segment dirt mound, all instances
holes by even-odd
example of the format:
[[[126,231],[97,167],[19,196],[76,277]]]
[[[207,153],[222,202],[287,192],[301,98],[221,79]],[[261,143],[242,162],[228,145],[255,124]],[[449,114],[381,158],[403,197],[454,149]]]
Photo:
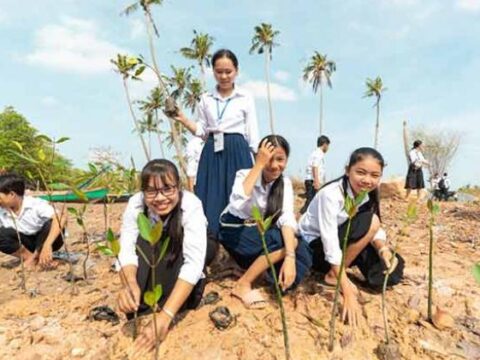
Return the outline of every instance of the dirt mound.
[[[382,181],[380,185],[380,195],[382,199],[390,199],[401,198],[405,196],[405,189],[404,191],[405,180],[401,178],[395,178],[383,181]]]

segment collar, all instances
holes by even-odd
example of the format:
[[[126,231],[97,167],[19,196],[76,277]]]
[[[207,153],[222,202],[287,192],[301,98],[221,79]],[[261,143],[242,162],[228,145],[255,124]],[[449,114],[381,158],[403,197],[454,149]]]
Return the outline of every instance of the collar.
[[[233,98],[238,97],[245,96],[245,93],[242,88],[237,85],[234,85],[234,88],[232,93],[227,97],[226,98],[222,97],[218,91],[216,85],[214,89],[209,95],[210,96],[221,101],[226,101]]]

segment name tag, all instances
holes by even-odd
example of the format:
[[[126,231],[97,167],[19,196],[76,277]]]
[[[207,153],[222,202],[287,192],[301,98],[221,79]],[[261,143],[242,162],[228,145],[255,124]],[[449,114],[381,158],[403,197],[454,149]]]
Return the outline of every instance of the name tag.
[[[224,134],[221,132],[219,132],[214,134],[214,152],[219,152],[224,150]]]

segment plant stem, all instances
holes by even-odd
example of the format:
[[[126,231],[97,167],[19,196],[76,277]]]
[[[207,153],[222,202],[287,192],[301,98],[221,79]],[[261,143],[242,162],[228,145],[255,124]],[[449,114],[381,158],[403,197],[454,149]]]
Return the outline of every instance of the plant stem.
[[[123,276],[123,280],[122,283],[124,283],[128,290],[132,299],[134,299],[134,295],[132,290],[130,286],[122,269],[123,267],[118,256],[116,256],[116,261],[117,261],[120,268],[120,275],[121,279]],[[134,341],[137,337],[138,333],[138,311],[134,311],[134,322],[133,333],[133,337]]]
[[[21,278],[20,287],[25,293],[27,289],[26,286],[26,278],[24,262],[23,258],[20,254],[21,274]],[[9,212],[14,224],[16,232],[20,250],[23,246],[21,240],[20,234],[18,229],[16,220],[12,211],[10,209]]]
[[[430,216],[429,227],[429,235],[430,239],[429,244],[429,272],[428,293],[428,320],[432,322],[432,296],[433,274],[433,229],[434,221],[432,213]]]
[[[385,339],[386,345],[390,343],[389,329],[387,313],[386,295],[386,291],[387,285],[391,270],[393,266],[393,260],[392,261],[388,270],[387,268],[387,272],[384,278],[384,280],[382,288],[382,313],[384,324],[385,335]],[[396,258],[396,247],[395,247],[392,253],[392,259]]]
[[[342,278],[345,262],[345,257],[350,229],[352,220],[353,219],[349,218],[347,225],[346,233],[343,240],[342,249],[342,256],[339,273],[337,277],[337,281],[335,289],[335,293],[332,310],[330,324],[330,328],[328,350],[333,351],[334,346],[335,324],[336,314],[338,306],[338,300],[340,293],[340,283]]]
[[[155,303],[152,308],[153,318],[155,337],[155,355],[154,359],[156,360],[158,359],[159,345],[158,331],[157,327],[156,318],[156,312],[157,304]],[[155,253],[156,251],[155,246],[152,246],[152,260],[150,264],[151,270],[152,287],[152,291],[154,291],[156,286],[155,281]]]
[[[262,243],[264,252],[269,266],[273,277],[276,293],[277,301],[279,305],[282,323],[282,330],[284,339],[285,355],[287,360],[291,359],[289,343],[288,330],[286,319],[285,311],[284,309],[281,291],[279,286],[275,268],[273,264],[270,259],[265,239],[265,235],[263,231],[261,234]]]

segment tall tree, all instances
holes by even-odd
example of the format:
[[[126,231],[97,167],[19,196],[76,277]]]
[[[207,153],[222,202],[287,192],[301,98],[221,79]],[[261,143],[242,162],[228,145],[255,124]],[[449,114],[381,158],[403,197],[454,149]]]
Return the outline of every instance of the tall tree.
[[[374,79],[367,78],[366,83],[367,89],[363,97],[375,97],[375,101],[374,106],[376,109],[376,120],[375,127],[374,144],[374,148],[377,149],[378,147],[379,126],[380,116],[380,102],[382,95],[387,89],[383,84],[381,77],[379,76]]]
[[[274,133],[274,120],[272,104],[271,98],[270,83],[270,62],[272,59],[272,53],[273,47],[280,45],[274,41],[277,36],[281,33],[277,30],[273,30],[272,25],[266,23],[262,23],[254,27],[254,35],[252,39],[252,44],[250,50],[250,54],[254,53],[263,54],[265,55],[265,73],[267,88],[267,93],[270,125],[271,133]]]
[[[210,51],[213,45],[214,38],[206,33],[200,33],[193,29],[194,37],[190,43],[190,47],[184,47],[180,49],[180,52],[185,58],[193,60],[197,62],[199,66],[201,74],[201,78],[203,87],[207,86],[206,85],[206,67],[210,67],[211,63],[211,55]]]
[[[324,127],[323,112],[323,85],[325,82],[330,89],[332,87],[331,78],[332,73],[336,70],[336,66],[335,62],[327,59],[327,55],[322,55],[316,50],[314,54],[310,59],[309,63],[307,65],[303,70],[303,80],[312,83],[312,87],[315,94],[320,89],[319,95],[320,101],[319,133],[319,136],[323,134]]]

